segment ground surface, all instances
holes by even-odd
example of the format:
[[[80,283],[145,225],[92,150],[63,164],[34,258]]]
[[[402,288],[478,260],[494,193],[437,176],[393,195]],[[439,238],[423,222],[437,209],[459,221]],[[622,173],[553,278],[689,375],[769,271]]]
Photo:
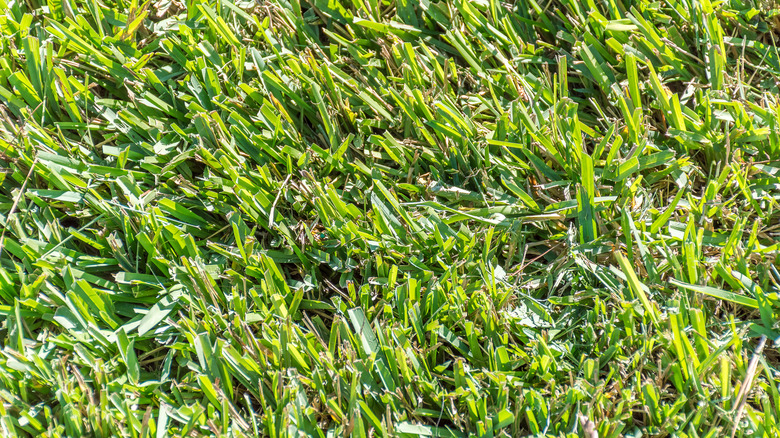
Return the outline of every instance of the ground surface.
[[[780,364],[774,340],[779,337],[780,131],[780,9],[774,2],[687,0],[533,0],[504,3],[494,0],[332,0],[206,1],[0,0],[0,252],[0,430],[3,436],[407,436],[778,436]]]

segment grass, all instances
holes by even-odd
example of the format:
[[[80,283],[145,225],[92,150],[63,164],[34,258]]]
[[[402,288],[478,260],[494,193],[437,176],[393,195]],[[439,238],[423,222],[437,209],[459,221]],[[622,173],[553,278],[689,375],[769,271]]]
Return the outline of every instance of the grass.
[[[269,0],[264,2],[219,0],[0,0],[0,430],[3,436],[94,437],[230,436],[481,437],[775,436],[780,433],[779,262],[780,230],[780,5],[752,0],[583,0],[502,3],[496,0]]]

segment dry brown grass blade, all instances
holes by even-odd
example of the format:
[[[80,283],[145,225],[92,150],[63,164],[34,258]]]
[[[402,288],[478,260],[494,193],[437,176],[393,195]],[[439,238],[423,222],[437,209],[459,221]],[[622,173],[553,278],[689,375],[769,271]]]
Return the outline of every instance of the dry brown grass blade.
[[[759,358],[764,348],[766,341],[766,336],[762,335],[759,341],[759,343],[750,361],[746,375],[737,397],[736,413],[733,424],[732,430],[730,434],[731,438],[735,436],[740,421],[743,414],[747,399],[758,366]]]
[[[586,416],[582,414],[579,414],[578,418],[583,429],[583,433],[586,438],[599,438],[598,432],[596,430],[596,424]]]

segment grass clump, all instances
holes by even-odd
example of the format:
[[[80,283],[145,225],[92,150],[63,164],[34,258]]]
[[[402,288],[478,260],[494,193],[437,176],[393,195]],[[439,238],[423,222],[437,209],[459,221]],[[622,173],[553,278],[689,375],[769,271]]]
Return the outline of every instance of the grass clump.
[[[516,2],[489,0],[394,1],[294,0],[244,1],[0,0],[0,364],[0,426],[3,436],[346,436],[431,437],[600,436],[771,436],[779,433],[778,355],[780,195],[779,9],[758,1],[648,0]]]

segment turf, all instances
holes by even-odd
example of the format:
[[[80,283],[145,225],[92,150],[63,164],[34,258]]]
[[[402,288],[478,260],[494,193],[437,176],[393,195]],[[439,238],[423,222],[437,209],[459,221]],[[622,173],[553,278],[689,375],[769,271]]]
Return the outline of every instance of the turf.
[[[0,434],[9,437],[313,436],[317,437],[720,436],[776,436],[780,433],[779,262],[780,228],[780,4],[750,0],[529,0],[507,3],[496,0],[278,0],[234,2],[230,0],[0,0]]]

